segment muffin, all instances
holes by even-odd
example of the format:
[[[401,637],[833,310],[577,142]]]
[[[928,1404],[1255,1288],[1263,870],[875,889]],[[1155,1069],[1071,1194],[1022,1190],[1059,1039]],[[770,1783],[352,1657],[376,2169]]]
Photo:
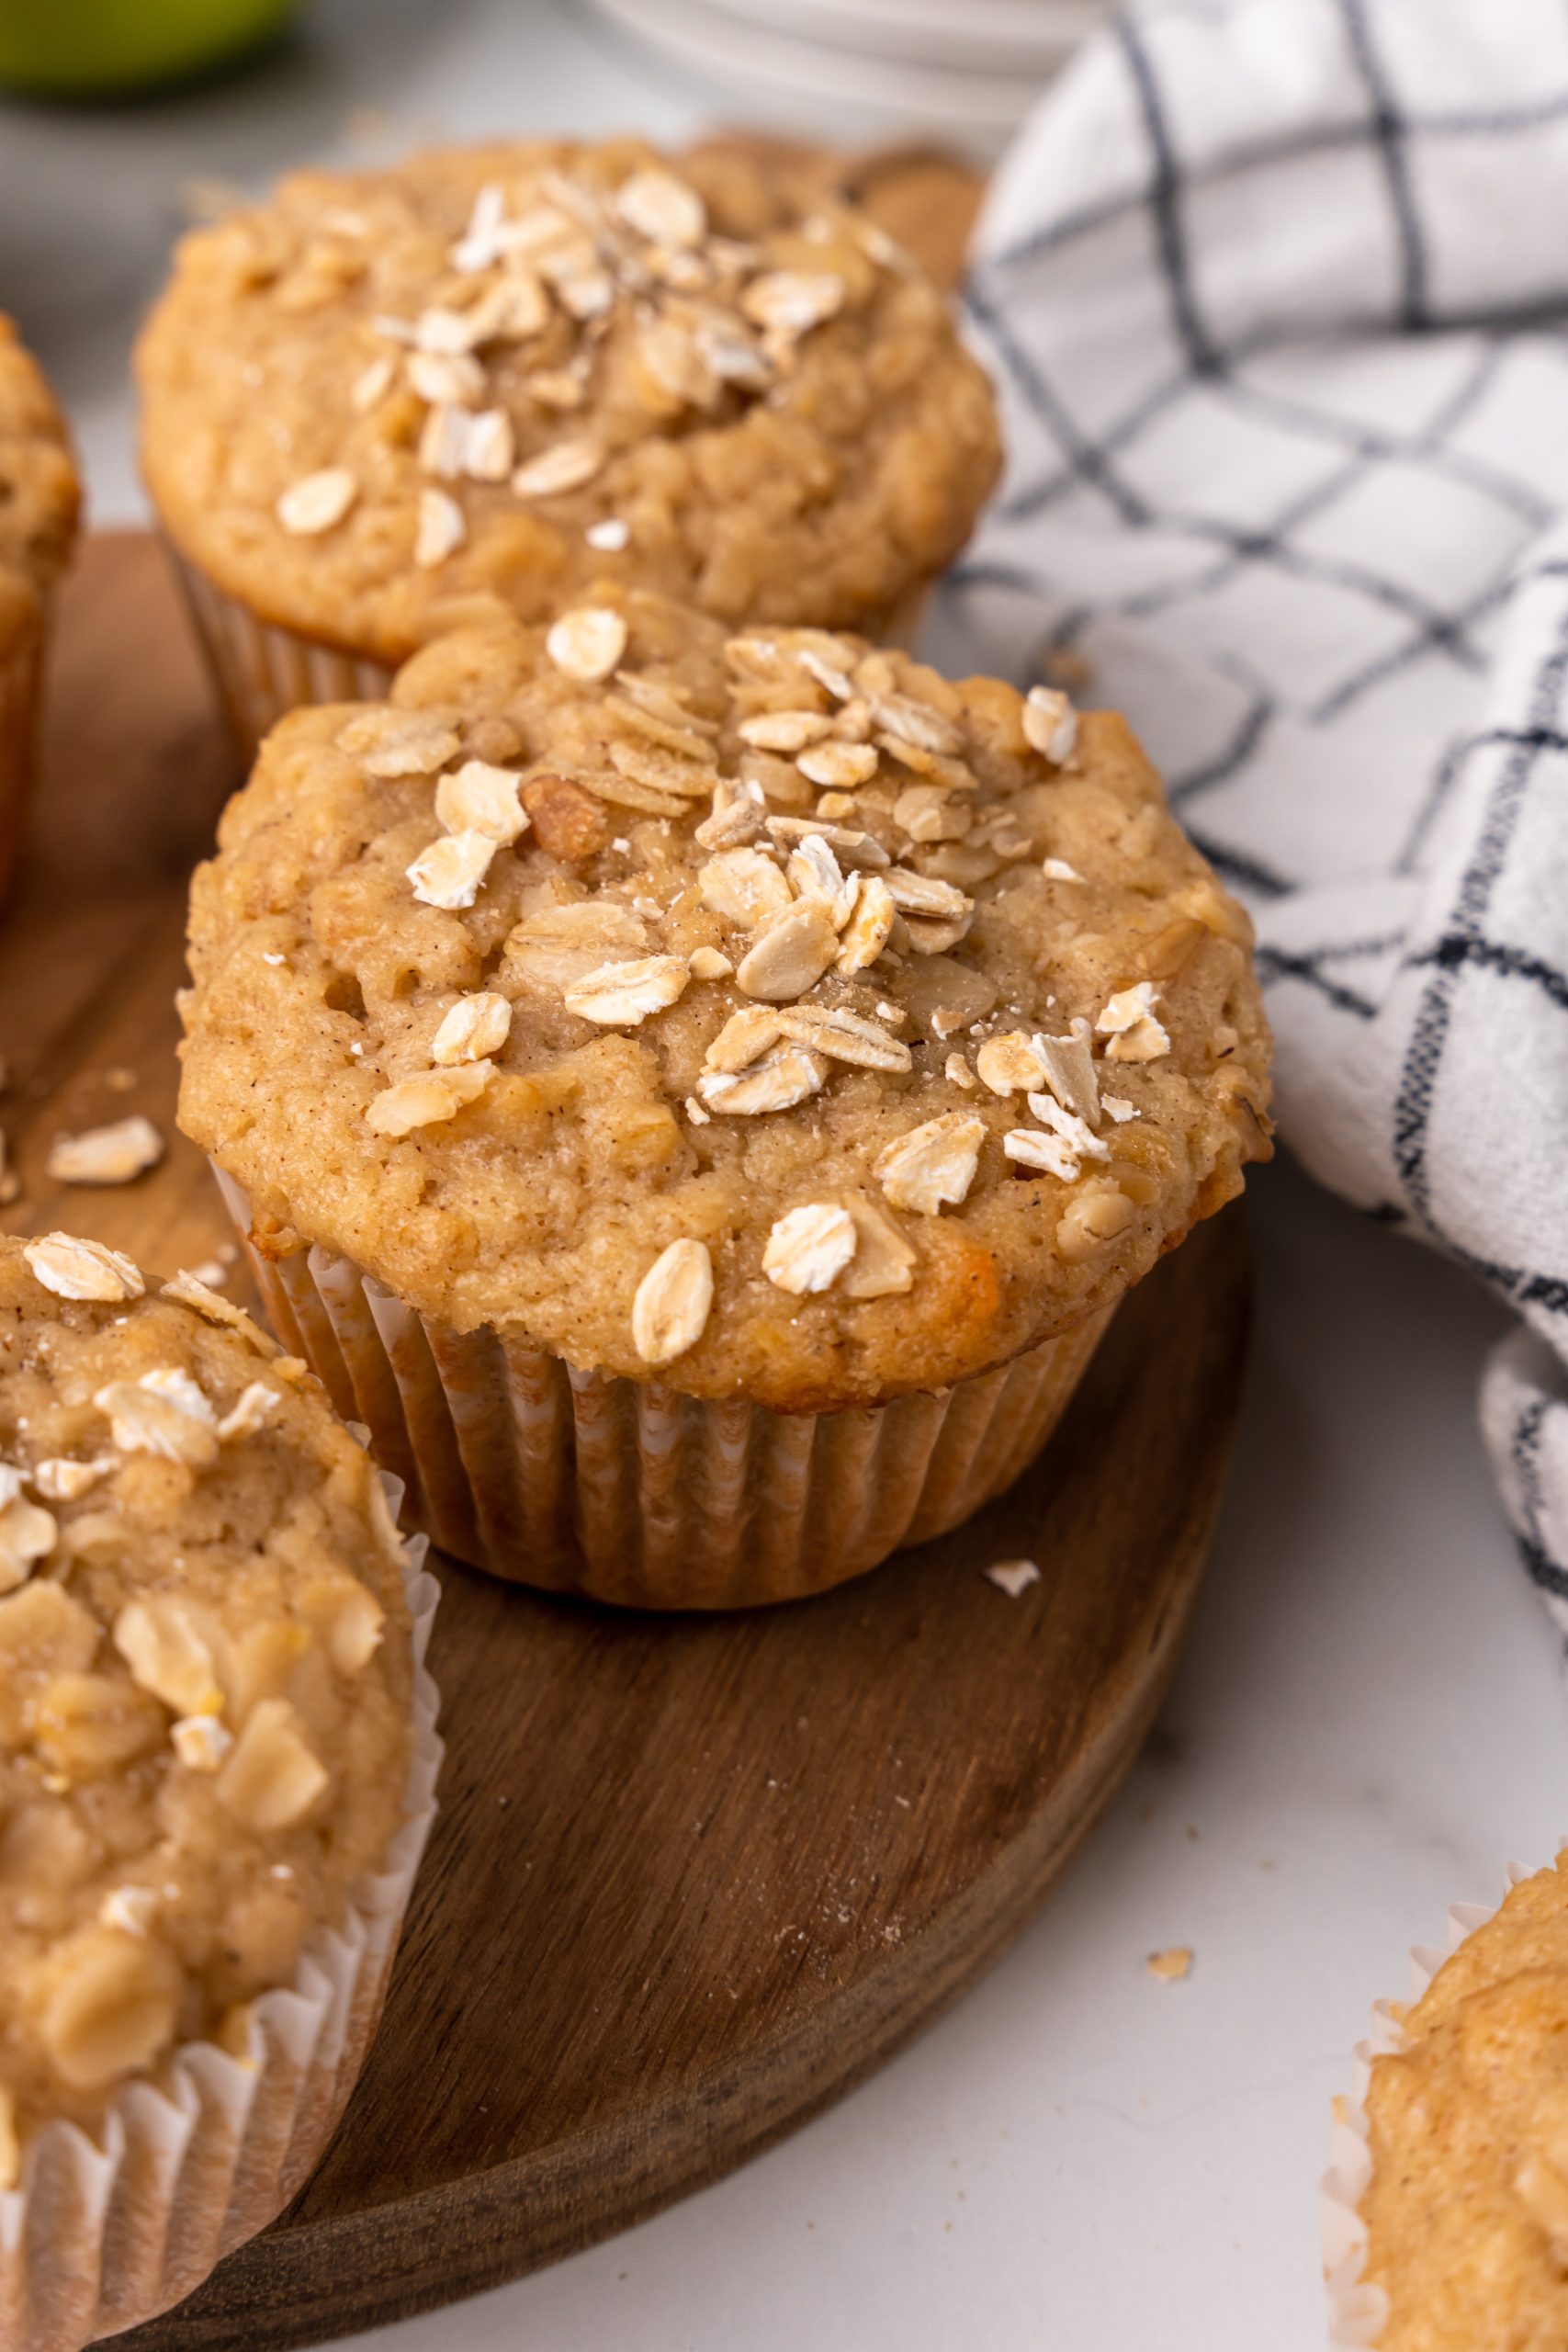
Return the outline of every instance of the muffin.
[[[60,412],[37,365],[20,345],[11,321],[0,313],[0,897],[8,891],[15,878],[36,751],[47,635],[52,596],[73,547],[79,511],[79,487]]]
[[[1035,1453],[1120,1296],[1267,1152],[1267,1046],[1245,918],[1166,812],[1157,780],[1122,719],[980,678],[953,684],[901,653],[821,630],[740,631],[652,594],[604,586],[551,626],[457,632],[414,657],[385,704],[299,711],[273,731],[193,886],[180,1122],[227,1179],[272,1315],[409,1488],[411,1511],[446,1550],[506,1576],[644,1606],[724,1606],[785,1598],[832,1584],[965,1516]]]
[[[132,1261],[97,1243],[57,1234],[0,1240],[0,2335],[19,2352],[62,2352],[140,2322],[191,2291],[222,2254],[266,2223],[299,2186],[324,2147],[374,2031],[406,1898],[433,1809],[434,1696],[418,1664],[434,1588],[399,1543],[378,1473],[324,1404],[314,1378],[235,1307],[186,1274],[152,1295]]]
[[[1568,1859],[1516,1883],[1499,1909],[1463,1938],[1412,2007],[1395,2010],[1396,2046],[1372,2058],[1364,2108],[1370,2172],[1358,2209],[1366,2233],[1360,2299],[1381,2296],[1381,2314],[1353,2338],[1386,2352],[1473,2352],[1478,2346],[1506,2345],[1511,2352],[1558,2352],[1568,2340]]]
[[[994,407],[986,376],[959,344],[945,300],[868,216],[795,175],[728,148],[670,163],[640,141],[552,142],[432,152],[388,171],[291,176],[268,204],[188,237],[140,344],[143,469],[240,735],[249,748],[288,707],[384,694],[393,667],[446,628],[509,615],[537,621],[573,603],[596,577],[675,595],[729,623],[782,621],[895,632],[965,538],[999,468]]]

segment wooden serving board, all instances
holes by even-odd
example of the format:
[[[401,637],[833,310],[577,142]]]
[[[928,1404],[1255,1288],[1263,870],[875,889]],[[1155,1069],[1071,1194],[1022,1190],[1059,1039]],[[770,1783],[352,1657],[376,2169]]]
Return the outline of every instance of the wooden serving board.
[[[1233,1430],[1246,1326],[1246,1233],[1235,1211],[1201,1228],[1130,1298],[1047,1453],[1012,1491],[965,1529],[824,1599],[748,1617],[660,1621],[537,1598],[447,1565],[433,1653],[448,1747],[442,1807],[377,2045],[335,2143],[292,2211],[176,2311],[121,2341],[147,2352],[283,2346],[330,2337],[486,2287],[622,2227],[741,2161],[853,2084],[963,1989],[1021,1927],[1129,1765],[1171,1672],[1211,1536]],[[17,900],[0,927],[0,1040],[13,1074],[3,1118],[25,1189],[4,1218],[17,1231],[84,1230],[165,1272],[209,1258],[228,1231],[204,1162],[173,1129],[184,891],[233,775],[185,623],[154,548],[130,535],[95,541],[65,596],[36,842]],[[170,1138],[162,1166],[129,1188],[62,1193],[42,1173],[51,1134],[141,1109]],[[1043,1580],[1010,1600],[981,1571],[1021,1554],[1039,1560]]]

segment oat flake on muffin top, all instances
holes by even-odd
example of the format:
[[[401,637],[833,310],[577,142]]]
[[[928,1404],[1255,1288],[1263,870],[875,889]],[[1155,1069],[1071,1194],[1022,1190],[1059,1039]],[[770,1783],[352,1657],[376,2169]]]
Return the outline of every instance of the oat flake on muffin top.
[[[194,883],[181,1123],[249,1191],[264,1250],[320,1242],[346,1255],[425,1314],[464,1330],[490,1323],[586,1366],[795,1410],[821,1410],[954,1381],[1067,1328],[1116,1295],[1267,1153],[1267,1039],[1243,916],[1180,831],[1125,724],[982,678],[953,684],[902,655],[818,631],[726,631],[665,599],[607,589],[550,628],[458,632],[406,666],[389,704],[296,712],[273,733]]]
[[[213,2038],[242,2050],[247,2003],[293,1977],[301,1950],[317,1927],[340,1921],[352,1883],[380,1862],[400,1820],[411,1740],[412,1663],[400,1551],[374,1469],[324,1403],[316,1381],[233,1306],[187,1275],[154,1292],[129,1259],[101,1245],[56,1233],[29,1241],[0,1238],[0,2188],[14,2184],[27,2132],[54,2116],[94,2124],[128,2078],[152,2075],[179,2041]]]
[[[435,152],[374,174],[297,174],[264,206],[191,236],[141,343],[144,469],[160,513],[186,556],[264,617],[393,662],[452,621],[503,607],[537,618],[605,567],[728,616],[876,625],[956,552],[995,477],[999,456],[985,375],[961,347],[942,297],[874,223],[846,203],[791,196],[786,177],[730,152],[670,163],[638,141],[592,147],[553,143]]]

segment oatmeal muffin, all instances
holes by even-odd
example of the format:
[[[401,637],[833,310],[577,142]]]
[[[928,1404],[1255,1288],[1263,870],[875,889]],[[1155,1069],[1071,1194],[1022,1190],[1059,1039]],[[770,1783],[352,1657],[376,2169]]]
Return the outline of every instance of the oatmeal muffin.
[[[959,343],[944,298],[863,211],[730,148],[669,162],[638,141],[514,144],[430,153],[388,171],[291,176],[268,205],[188,237],[140,345],[145,479],[187,581],[231,710],[249,744],[293,704],[384,692],[389,669],[449,626],[509,614],[536,621],[571,603],[599,575],[683,597],[728,622],[784,620],[892,632],[965,539],[999,466],[994,408],[986,377]]]
[[[454,633],[406,665],[388,704],[299,711],[274,731],[194,883],[180,1121],[233,1183],[273,1314],[410,1487],[412,1513],[450,1551],[511,1576],[648,1605],[731,1605],[827,1586],[968,1513],[1034,1453],[1118,1298],[1267,1152],[1267,1046],[1245,920],[1166,811],[1157,781],[1122,721],[981,678],[953,684],[901,654],[826,631],[726,628],[670,601],[606,585],[549,627]]]
[[[45,649],[51,598],[73,547],[79,511],[79,487],[60,412],[37,365],[20,345],[11,321],[0,313],[0,896],[10,888],[18,858],[37,740]]]
[[[153,1290],[129,1259],[98,1244],[55,1234],[0,1242],[0,2329],[7,2345],[60,2352],[145,2318],[190,2290],[220,2253],[269,2221],[318,2158],[367,2046],[429,1810],[434,1751],[430,1692],[418,1672],[409,1597],[426,1607],[372,1465],[324,1404],[314,1377],[232,1306],[187,1275]]]
[[[1366,2109],[1372,2171],[1359,2209],[1368,2232],[1364,2280],[1387,2297],[1387,2317],[1374,2337],[1380,2352],[1470,2352],[1494,2344],[1514,2352],[1559,2352],[1568,2341],[1568,1858],[1515,1885],[1499,1909],[1447,1957],[1422,1998],[1401,2015],[1401,2048],[1372,2059]]]

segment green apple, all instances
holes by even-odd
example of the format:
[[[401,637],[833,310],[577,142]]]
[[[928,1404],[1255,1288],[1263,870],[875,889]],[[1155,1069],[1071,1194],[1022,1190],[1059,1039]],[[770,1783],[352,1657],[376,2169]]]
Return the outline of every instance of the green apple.
[[[69,97],[108,96],[170,83],[217,66],[279,28],[293,12],[297,0],[0,0],[0,82],[39,96]]]

